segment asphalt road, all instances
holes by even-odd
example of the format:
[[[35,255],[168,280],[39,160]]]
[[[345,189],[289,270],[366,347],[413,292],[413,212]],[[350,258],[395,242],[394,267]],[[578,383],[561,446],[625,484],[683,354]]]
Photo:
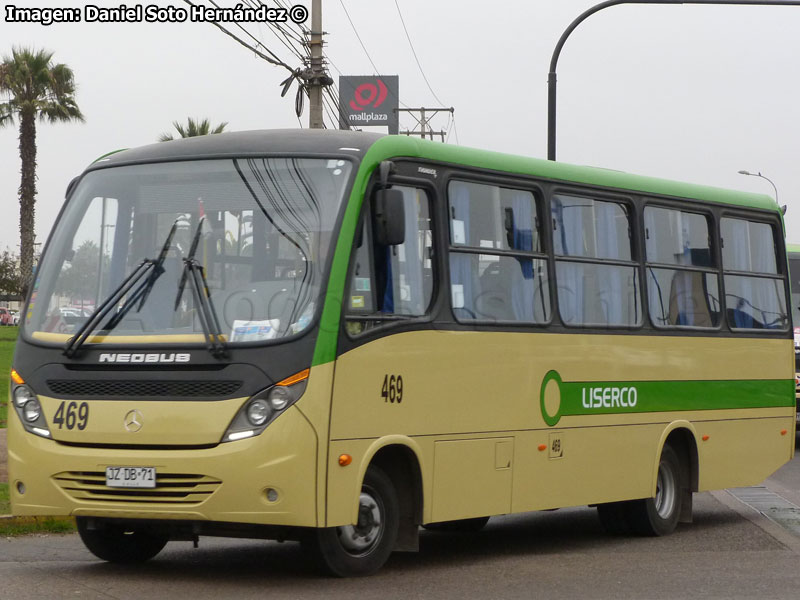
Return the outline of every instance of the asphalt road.
[[[602,531],[593,508],[578,508],[493,519],[483,531],[475,534],[422,532],[419,554],[394,554],[382,571],[369,578],[342,580],[317,576],[295,543],[201,538],[198,550],[184,542],[171,542],[155,560],[137,567],[114,566],[98,561],[84,548],[77,535],[55,535],[0,539],[0,599],[81,598],[85,599],[170,598],[214,599],[227,598],[323,598],[333,600],[340,598],[526,598],[636,598],[742,598],[800,598],[800,530],[772,520],[741,501],[734,490],[695,494],[694,522],[663,538],[610,537]],[[798,456],[767,481],[764,492],[800,505],[800,460]]]
[[[190,598],[197,600],[228,598],[326,598],[405,598],[654,598],[797,598],[800,590],[800,538],[745,505],[727,491],[695,495],[695,522],[664,538],[611,537],[602,532],[594,509],[578,508],[493,519],[481,533],[469,534],[423,532],[419,554],[395,554],[381,572],[369,578],[342,580],[317,576],[294,543],[202,538],[198,550],[189,543],[171,542],[155,560],[135,568],[103,564],[87,552],[76,535],[0,539],[0,598],[18,600],[38,598]]]

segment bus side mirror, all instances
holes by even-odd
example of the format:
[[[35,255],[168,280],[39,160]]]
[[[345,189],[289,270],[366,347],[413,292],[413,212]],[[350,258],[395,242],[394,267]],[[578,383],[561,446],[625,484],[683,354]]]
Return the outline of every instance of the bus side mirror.
[[[374,206],[374,222],[376,239],[380,245],[390,246],[402,244],[405,240],[405,224],[404,195],[400,190],[383,188],[376,192]]]

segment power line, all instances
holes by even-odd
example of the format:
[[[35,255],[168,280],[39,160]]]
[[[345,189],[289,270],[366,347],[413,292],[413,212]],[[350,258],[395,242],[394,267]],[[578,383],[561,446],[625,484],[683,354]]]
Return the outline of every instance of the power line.
[[[372,59],[363,42],[344,4],[344,0],[339,0],[342,7],[360,44],[373,68],[376,75],[380,75],[380,70],[376,66]]]
[[[259,42],[259,44],[267,50],[273,57],[268,56],[238,37],[215,21],[211,21],[211,24],[218,28],[224,33],[238,42],[238,43],[247,48],[255,54],[269,63],[278,66],[282,66],[291,72],[295,71],[280,59],[265,46]],[[184,0],[184,2],[192,6],[198,6],[190,0]]]
[[[435,100],[443,106],[445,105],[438,97],[432,88],[422,68],[410,37],[404,20],[397,0],[394,0],[401,23],[418,67],[428,88],[431,92]]]

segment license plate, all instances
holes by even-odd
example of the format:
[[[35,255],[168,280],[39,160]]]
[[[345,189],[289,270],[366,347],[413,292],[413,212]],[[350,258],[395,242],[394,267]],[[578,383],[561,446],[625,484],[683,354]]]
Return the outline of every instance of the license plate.
[[[135,488],[156,488],[156,471],[155,467],[106,467],[106,487]]]

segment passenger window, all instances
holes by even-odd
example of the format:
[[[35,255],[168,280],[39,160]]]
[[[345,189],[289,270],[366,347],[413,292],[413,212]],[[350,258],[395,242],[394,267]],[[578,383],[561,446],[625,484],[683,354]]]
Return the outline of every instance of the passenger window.
[[[353,336],[387,323],[425,315],[430,305],[433,293],[434,274],[432,229],[429,200],[425,192],[418,188],[394,185],[393,189],[402,191],[405,223],[405,241],[401,244],[390,246],[380,244],[374,235],[372,219],[374,206],[370,205],[365,210],[357,233],[356,246],[352,261],[346,312],[347,330]]]
[[[777,273],[776,250],[772,225],[733,218],[721,218],[721,230],[723,245],[723,265],[727,315],[730,327],[734,329],[775,330],[786,330],[789,325],[786,303],[785,280]]]
[[[561,319],[566,325],[613,326],[631,327],[641,324],[641,315],[638,270],[632,259],[630,214],[625,204],[569,195],[555,195],[550,203],[554,237],[554,250],[556,257],[557,294]]]
[[[713,258],[709,225],[710,217],[706,215],[647,205],[644,212],[646,259],[646,275],[650,317],[655,327],[718,327],[720,320],[720,303],[718,277]]]
[[[452,309],[458,321],[475,321],[541,323],[550,321],[550,308],[547,263],[542,251],[539,229],[539,209],[534,195],[529,191],[454,180],[448,187],[451,249],[449,259]]]

